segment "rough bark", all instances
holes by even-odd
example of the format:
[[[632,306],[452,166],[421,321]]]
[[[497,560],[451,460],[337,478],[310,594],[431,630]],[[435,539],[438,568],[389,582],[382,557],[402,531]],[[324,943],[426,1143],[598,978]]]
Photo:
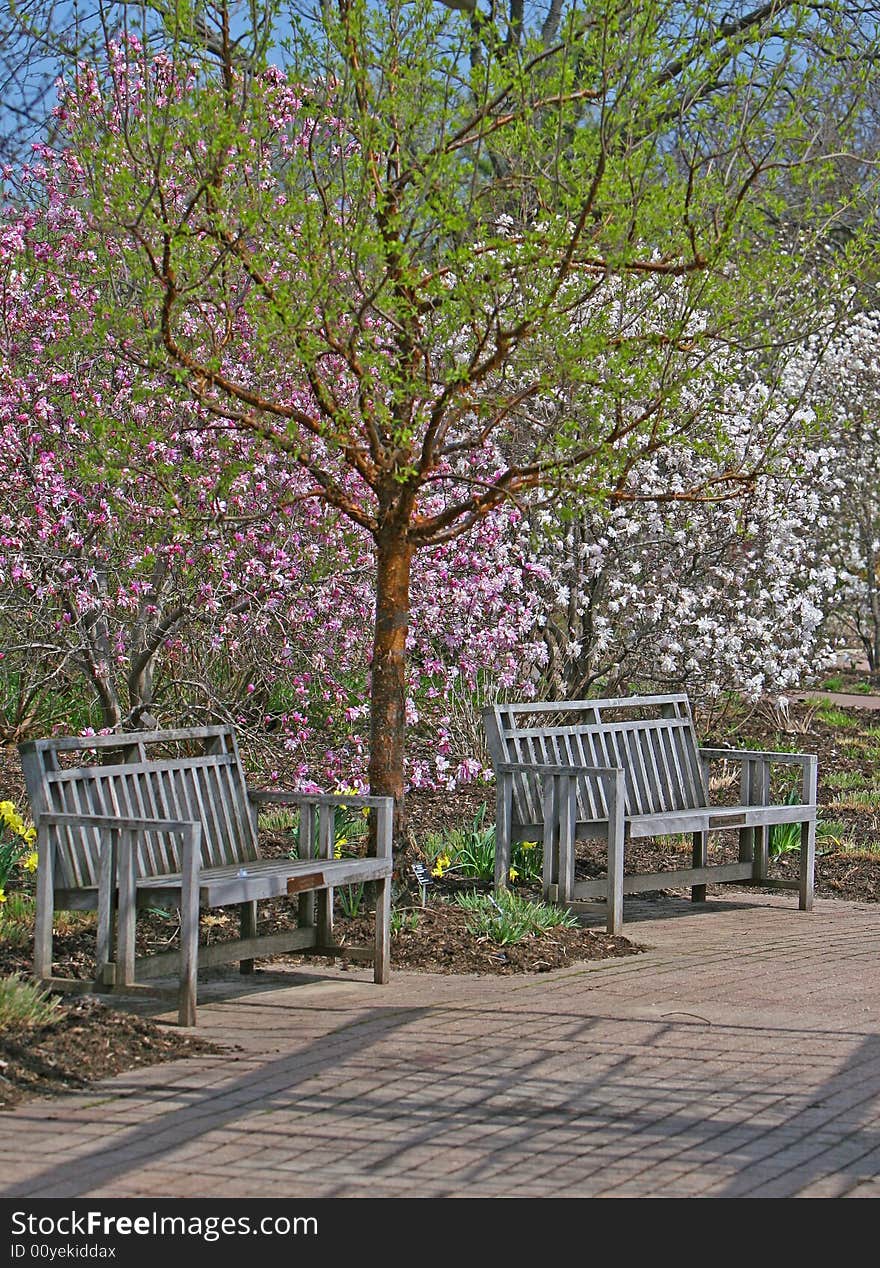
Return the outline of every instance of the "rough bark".
[[[376,581],[376,607],[371,682],[371,734],[369,776],[371,794],[392,796],[395,801],[394,826],[394,849],[397,856],[405,846],[404,759],[406,724],[406,644],[410,613],[410,580],[413,549],[405,529],[396,524],[380,530],[376,537],[377,576]]]

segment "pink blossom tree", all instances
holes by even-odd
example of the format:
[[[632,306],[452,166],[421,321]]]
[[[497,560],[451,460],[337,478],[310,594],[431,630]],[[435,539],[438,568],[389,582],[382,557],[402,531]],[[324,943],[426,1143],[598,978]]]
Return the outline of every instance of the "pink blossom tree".
[[[0,230],[0,404],[2,505],[0,512],[0,674],[22,689],[16,713],[5,722],[10,736],[46,717],[46,701],[79,677],[98,701],[98,716],[78,719],[108,728],[135,725],[146,715],[177,721],[226,717],[258,735],[268,724],[298,756],[302,780],[363,780],[367,743],[363,733],[374,565],[366,534],[308,495],[302,469],[281,452],[261,449],[246,431],[218,435],[192,402],[173,398],[147,370],[117,361],[111,339],[78,344],[99,308],[82,214],[70,194],[70,167],[48,150],[20,174],[29,205],[8,204]],[[522,516],[512,505],[480,525],[472,540],[449,542],[424,559],[410,653],[419,671],[406,710],[411,725],[427,729],[433,759],[412,769],[417,784],[455,777],[449,695],[471,689],[487,665],[503,680],[521,687],[520,668],[534,659],[528,638],[538,605],[506,530]]]

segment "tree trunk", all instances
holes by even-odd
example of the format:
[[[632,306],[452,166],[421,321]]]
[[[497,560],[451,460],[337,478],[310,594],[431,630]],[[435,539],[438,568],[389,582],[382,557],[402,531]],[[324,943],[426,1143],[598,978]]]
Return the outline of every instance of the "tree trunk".
[[[410,584],[412,549],[405,532],[395,525],[382,529],[376,539],[377,574],[376,583],[376,603],[370,701],[371,710],[369,779],[371,794],[394,796],[394,848],[396,856],[405,847],[404,776],[406,681],[406,644],[410,611]]]

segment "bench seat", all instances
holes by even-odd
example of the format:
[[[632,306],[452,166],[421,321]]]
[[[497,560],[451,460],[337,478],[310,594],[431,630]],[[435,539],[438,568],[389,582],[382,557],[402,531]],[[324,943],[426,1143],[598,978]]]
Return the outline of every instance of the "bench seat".
[[[655,814],[631,816],[628,821],[629,835],[632,839],[689,832],[749,828],[778,824],[814,822],[817,816],[817,806],[804,803],[788,803],[778,806],[756,806],[740,805],[729,807],[700,808]]]
[[[384,860],[364,859],[322,861],[319,868],[312,861],[272,860],[261,859],[248,862],[245,877],[240,875],[241,869],[235,865],[200,869],[198,892],[200,909],[217,908],[246,902],[283,897],[324,888],[381,880],[388,874]],[[180,907],[184,876],[179,872],[158,876],[137,878],[137,907],[158,907],[172,909]],[[56,910],[88,910],[97,908],[98,887],[67,889],[55,887]]]

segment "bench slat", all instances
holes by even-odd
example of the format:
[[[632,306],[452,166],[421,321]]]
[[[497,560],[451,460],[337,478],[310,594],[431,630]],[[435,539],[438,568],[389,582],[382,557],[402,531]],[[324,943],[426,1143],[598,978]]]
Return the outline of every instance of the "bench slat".
[[[625,751],[622,764],[628,775],[627,782],[627,810],[642,814],[645,806],[649,804],[647,775],[637,732],[626,732],[621,736]]]

